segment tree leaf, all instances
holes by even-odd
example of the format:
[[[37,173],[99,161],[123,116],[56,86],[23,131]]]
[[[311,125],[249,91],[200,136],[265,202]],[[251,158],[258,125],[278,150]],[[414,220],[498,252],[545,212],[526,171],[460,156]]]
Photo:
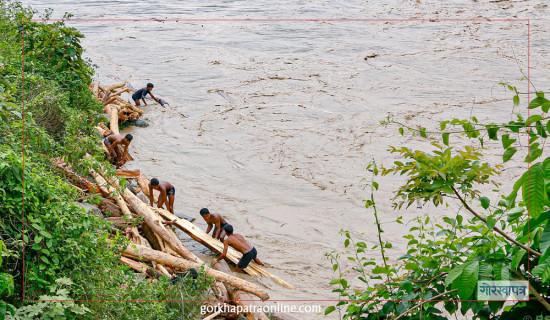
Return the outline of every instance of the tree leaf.
[[[528,174],[528,179],[525,180],[522,186],[522,192],[523,200],[526,205],[528,212],[531,217],[535,219],[539,217],[542,211],[544,204],[545,192],[544,173],[542,167],[542,163],[538,163],[530,167]]]
[[[487,209],[488,208],[490,204],[490,200],[486,197],[483,197],[479,198],[479,199],[481,203],[481,206],[485,209]]]
[[[526,124],[528,126],[535,122],[543,120],[543,117],[540,115],[532,115],[527,119]]]
[[[504,149],[508,149],[508,148],[512,143],[516,141],[516,139],[510,139],[508,134],[504,134],[506,135],[502,135],[502,144]]]
[[[546,103],[550,103],[546,98],[542,97],[536,97],[538,98],[534,98],[529,104],[529,109],[533,109],[538,107],[541,106]]]
[[[550,245],[550,223],[547,223],[545,227],[540,240],[539,247],[540,251],[542,255],[539,260],[540,261],[545,261],[548,256],[550,256],[550,249],[549,251]]]
[[[454,281],[454,280],[458,278],[462,272],[465,266],[465,264],[461,264],[463,265],[459,265],[452,269],[447,275],[445,279],[445,284],[447,287],[451,285]]]
[[[326,308],[325,311],[325,315],[327,315],[336,310],[335,306],[330,306]]]
[[[491,127],[487,127],[488,134],[490,139],[493,140],[498,140],[497,133],[498,132],[500,128],[495,126]]]
[[[501,280],[508,281],[510,277],[510,273],[509,269],[507,265],[503,263],[496,263],[494,267],[494,272],[495,280]]]
[[[465,267],[458,279],[459,283],[458,290],[458,295],[462,300],[466,300],[472,296],[476,287],[478,281],[479,271],[479,261],[473,261]]]
[[[518,95],[515,95],[513,98],[513,102],[515,106],[519,106],[520,102],[520,99]]]
[[[447,146],[449,146],[449,133],[442,133],[442,135],[443,143]]]
[[[504,153],[503,154],[503,162],[505,162],[509,161],[512,157],[517,151],[517,149],[513,147],[506,149]]]
[[[550,264],[547,262],[537,265],[534,269],[533,267],[532,274],[534,275],[542,278],[542,282],[544,283],[548,282],[548,279],[550,279]]]

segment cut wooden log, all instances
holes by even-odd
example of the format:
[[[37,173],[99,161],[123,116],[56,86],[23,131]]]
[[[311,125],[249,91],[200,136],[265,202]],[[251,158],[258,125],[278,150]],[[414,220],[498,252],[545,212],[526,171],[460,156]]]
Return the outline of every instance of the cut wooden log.
[[[101,193],[100,187],[94,183],[74,172],[69,165],[65,164],[57,164],[56,167],[63,172],[66,177],[75,185],[80,188],[87,190],[92,193]]]
[[[99,123],[97,127],[96,125],[96,128],[100,134],[104,137],[106,137],[113,133],[112,132],[109,128],[107,128],[103,123]]]
[[[116,172],[116,176],[118,177],[131,178],[135,178],[139,177],[140,173],[140,171],[139,169],[129,170],[117,169]]]
[[[111,91],[106,91],[106,92],[103,96],[101,102],[105,104],[109,104],[111,102],[107,103],[105,103],[109,100],[111,93]]]
[[[188,270],[192,268],[199,269],[203,266],[207,275],[213,277],[217,280],[258,296],[263,300],[269,299],[269,296],[267,292],[255,285],[249,282],[213,269],[204,264],[190,261],[180,258],[155,250],[139,245],[130,245],[127,247],[118,249],[125,255],[148,261],[155,261],[165,265],[177,268],[184,270]]]
[[[103,101],[102,99],[102,103],[106,104],[104,105],[112,104],[112,101],[113,103],[116,99],[116,96],[112,96],[110,97],[106,100]]]
[[[115,84],[105,87],[105,90],[110,91],[114,91],[112,90],[118,89],[126,85],[126,82],[121,82],[123,83],[119,83]]]
[[[222,301],[226,301],[230,300],[227,290],[224,284],[220,282],[216,281],[213,284],[212,282],[211,288],[213,292],[217,299]]]
[[[129,89],[130,88],[126,88],[122,89],[112,94],[115,96],[118,96],[123,93],[128,91]]]
[[[231,301],[247,310],[253,310],[255,303],[251,300],[254,300],[250,294],[228,284],[225,284],[228,293]],[[260,311],[261,312],[250,312],[244,313],[245,317],[249,320],[270,320],[265,313]],[[233,274],[227,263],[223,260],[219,261],[219,262],[212,266],[212,268],[230,275],[234,275]]]
[[[110,127],[111,131],[115,134],[120,134],[119,127],[118,113],[119,113],[118,109],[114,107],[110,107],[112,108],[109,108],[110,120]]]
[[[99,207],[103,213],[107,216],[115,218],[121,217],[122,215],[122,211],[114,201],[106,198],[101,198],[100,201]],[[108,189],[104,191],[108,192]]]
[[[126,265],[148,277],[156,279],[161,278],[162,274],[150,267],[143,263],[135,261],[126,257],[122,256],[120,258],[121,263],[125,264]]]
[[[172,232],[167,231],[166,227],[161,223],[162,219],[159,219],[158,215],[152,211],[152,208],[144,203],[129,190],[126,188],[123,192],[122,196],[133,208],[137,214],[144,218],[145,223],[159,236],[166,242],[182,257],[197,263],[203,263],[200,259],[184,246],[179,239],[171,229]],[[120,187],[115,179],[108,178],[111,185],[118,189]]]
[[[202,230],[193,224],[184,219],[179,218],[168,211],[163,209],[153,208],[158,214],[164,218],[171,221],[174,221],[174,225],[197,241],[201,243],[213,251],[222,254],[224,245],[223,243],[207,234]],[[259,265],[252,261],[244,271],[251,275],[261,275],[269,278],[281,286],[294,290],[297,288],[272,274],[264,267]],[[226,255],[227,259],[236,264],[242,258],[242,254],[233,248],[229,247]]]
[[[129,221],[126,219],[122,217],[109,217],[104,219],[115,224],[119,227],[123,229],[125,229],[130,226],[132,226],[133,222]],[[149,240],[148,238],[147,240]]]

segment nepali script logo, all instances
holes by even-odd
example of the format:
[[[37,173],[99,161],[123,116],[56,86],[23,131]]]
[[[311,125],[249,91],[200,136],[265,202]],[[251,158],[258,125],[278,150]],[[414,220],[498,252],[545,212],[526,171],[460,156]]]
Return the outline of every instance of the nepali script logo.
[[[512,301],[529,301],[529,287],[528,281],[489,281],[484,280],[478,281],[477,294],[477,300],[496,301],[501,301],[505,300]]]

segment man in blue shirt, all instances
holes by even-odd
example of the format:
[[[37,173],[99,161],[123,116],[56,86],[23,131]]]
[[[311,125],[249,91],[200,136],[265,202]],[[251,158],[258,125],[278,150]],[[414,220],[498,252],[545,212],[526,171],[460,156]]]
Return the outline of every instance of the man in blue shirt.
[[[135,92],[132,96],[132,98],[137,106],[140,106],[140,99],[143,101],[144,105],[148,105],[145,99],[145,96],[149,94],[153,100],[157,101],[158,103],[159,99],[155,98],[151,91],[152,91],[154,86],[152,83],[148,83],[147,86],[136,91]]]

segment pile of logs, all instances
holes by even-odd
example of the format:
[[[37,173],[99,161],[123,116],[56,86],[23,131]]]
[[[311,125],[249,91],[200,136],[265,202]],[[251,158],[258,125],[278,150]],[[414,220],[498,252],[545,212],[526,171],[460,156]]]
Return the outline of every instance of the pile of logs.
[[[90,87],[96,99],[105,105],[104,112],[105,113],[110,115],[112,120],[113,114],[116,114],[120,125],[128,120],[136,120],[140,118],[143,112],[141,109],[133,105],[128,101],[126,101],[120,97],[121,94],[126,92],[130,93],[134,92],[128,87],[126,87],[126,82],[115,84],[105,87],[101,86],[99,81],[90,86]]]
[[[206,233],[191,222],[180,218],[161,208],[154,208],[149,205],[149,179],[138,170],[127,170],[117,169],[115,177],[106,175],[107,170],[100,165],[88,171],[89,178],[74,173],[64,159],[53,159],[53,164],[67,176],[73,185],[86,193],[94,193],[102,195],[99,208],[108,216],[107,220],[112,222],[113,233],[122,231],[132,244],[127,247],[116,248],[121,252],[120,262],[153,281],[162,276],[172,277],[191,269],[203,269],[207,275],[215,279],[210,295],[212,305],[221,306],[228,304],[251,307],[257,300],[253,296],[259,297],[262,301],[269,299],[268,293],[257,285],[235,276],[225,261],[220,261],[213,268],[207,265],[184,245],[170,225],[164,223],[168,222],[216,253],[223,252],[223,244]],[[105,104],[105,112],[110,114],[110,127],[101,123],[95,128],[105,137],[112,133],[119,134],[119,124],[129,119],[138,119],[142,111],[119,97],[120,93],[127,92],[129,88],[121,89],[126,83],[121,83],[104,87],[97,82],[90,88],[97,99]],[[262,276],[269,277],[278,284],[291,289],[295,287],[280,279],[252,261],[244,271],[253,276]],[[127,179],[135,179],[139,189],[121,188],[117,177],[123,177]],[[242,257],[241,252],[228,248],[227,259],[236,264]],[[257,313],[246,313],[242,315],[249,320],[263,320],[270,319],[262,312]],[[212,319],[221,317],[236,319],[241,315],[233,314],[224,314],[218,312],[203,319]],[[292,319],[288,316],[272,315],[272,319]],[[158,193],[155,189],[154,202],[158,201]],[[136,223],[137,217],[142,217],[142,223]]]

